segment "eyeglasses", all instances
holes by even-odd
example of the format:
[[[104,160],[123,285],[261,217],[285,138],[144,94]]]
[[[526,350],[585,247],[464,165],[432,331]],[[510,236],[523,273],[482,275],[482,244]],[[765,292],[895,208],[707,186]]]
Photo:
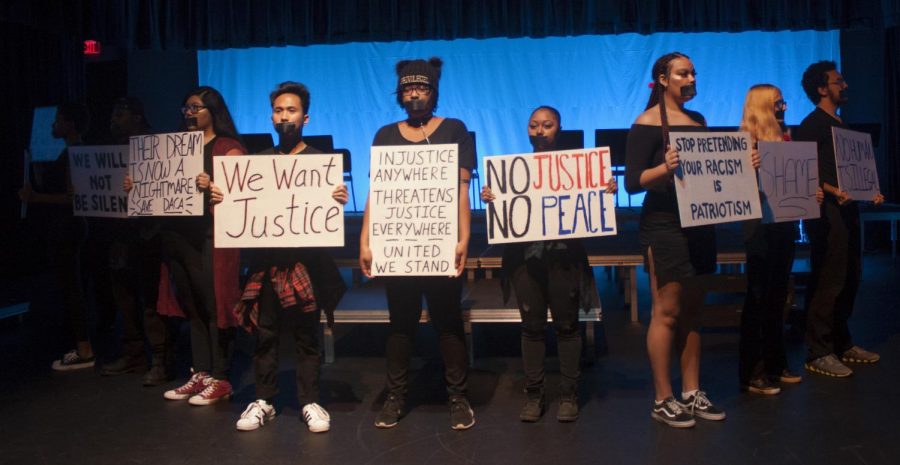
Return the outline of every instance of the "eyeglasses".
[[[432,89],[429,85],[423,84],[413,84],[402,87],[402,91],[403,95],[411,95],[414,91],[421,95],[429,95]]]
[[[783,99],[776,101],[775,104],[776,109],[781,110],[782,110],[786,109],[787,105],[787,102],[784,100]]]
[[[182,112],[185,113],[190,113],[195,114],[207,108],[206,106],[195,104],[192,104],[188,105],[184,105],[182,108]]]

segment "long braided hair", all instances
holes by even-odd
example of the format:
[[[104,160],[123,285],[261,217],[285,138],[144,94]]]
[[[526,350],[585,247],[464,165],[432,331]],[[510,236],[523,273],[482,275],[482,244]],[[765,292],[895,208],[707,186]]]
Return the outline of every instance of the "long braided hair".
[[[669,147],[669,127],[664,97],[665,87],[660,83],[659,79],[661,75],[668,76],[671,66],[671,62],[676,59],[681,58],[689,59],[688,55],[678,52],[672,52],[662,56],[656,60],[651,70],[652,88],[645,110],[649,109],[654,105],[658,104],[660,113],[661,127],[664,146],[665,146],[667,151]]]

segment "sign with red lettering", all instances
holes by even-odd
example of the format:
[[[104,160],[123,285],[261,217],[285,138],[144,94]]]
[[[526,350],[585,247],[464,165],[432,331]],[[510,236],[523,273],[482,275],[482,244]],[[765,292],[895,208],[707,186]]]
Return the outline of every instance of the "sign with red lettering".
[[[743,132],[670,132],[670,143],[679,153],[680,166],[675,172],[674,180],[681,225],[685,227],[706,225],[761,218],[760,199],[755,169],[751,165],[751,147],[749,135]]]
[[[398,146],[371,146],[369,209],[369,234],[372,257],[371,273],[375,276],[455,276],[455,250],[458,238],[459,185],[458,144],[432,144],[421,146],[410,145]]]
[[[338,247],[344,246],[344,226],[343,205],[332,198],[332,191],[343,182],[343,160],[341,154],[313,155],[272,155],[214,156],[213,183],[222,191],[224,200],[214,207],[214,243],[216,248]]]
[[[484,157],[483,172],[485,182],[495,196],[494,200],[486,205],[488,242],[492,244],[615,235],[617,231],[613,194],[607,192],[608,183],[612,178],[609,147],[549,152]]]
[[[129,147],[129,172],[134,186],[128,194],[128,216],[202,216],[204,212],[203,194],[196,189],[196,176],[203,172],[204,143],[202,131],[160,134],[131,137]]]
[[[72,146],[68,149],[71,180],[74,189],[73,210],[75,216],[118,218],[127,218],[127,204],[126,195],[123,189],[123,181],[128,168],[128,145],[119,146]]]
[[[862,201],[871,201],[880,190],[874,151],[870,134],[836,127],[832,127],[832,131],[836,162],[838,182],[840,189],[847,192],[853,200]]]

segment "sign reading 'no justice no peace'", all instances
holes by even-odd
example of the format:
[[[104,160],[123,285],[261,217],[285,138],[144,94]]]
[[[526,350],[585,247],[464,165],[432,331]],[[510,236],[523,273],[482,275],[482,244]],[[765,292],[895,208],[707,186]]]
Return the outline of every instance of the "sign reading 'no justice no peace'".
[[[674,177],[681,223],[683,227],[698,226],[761,218],[761,212],[756,174],[751,164],[751,146],[748,133],[740,132],[670,132],[670,143],[679,153],[680,166]]]
[[[617,231],[613,195],[606,192],[611,177],[610,152],[608,147],[551,152],[505,155],[485,157],[483,172],[495,199],[487,205],[487,220],[488,242],[492,244],[614,235]]]
[[[458,238],[458,212],[459,176],[457,144],[434,144],[430,145],[371,146],[369,210],[369,237],[373,260],[371,269],[373,276],[455,276],[455,249]]]

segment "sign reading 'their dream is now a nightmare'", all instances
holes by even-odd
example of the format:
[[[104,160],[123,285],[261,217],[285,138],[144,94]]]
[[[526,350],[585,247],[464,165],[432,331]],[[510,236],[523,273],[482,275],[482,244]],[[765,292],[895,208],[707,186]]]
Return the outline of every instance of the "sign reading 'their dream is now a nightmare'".
[[[129,172],[134,185],[128,196],[128,216],[201,216],[204,212],[203,194],[196,190],[196,176],[203,171],[204,142],[202,131],[160,134],[131,137],[129,149]]]
[[[371,269],[373,276],[455,276],[455,251],[458,235],[458,192],[459,188],[458,144],[432,144],[434,145],[371,146],[369,210],[369,237],[373,260]]]

